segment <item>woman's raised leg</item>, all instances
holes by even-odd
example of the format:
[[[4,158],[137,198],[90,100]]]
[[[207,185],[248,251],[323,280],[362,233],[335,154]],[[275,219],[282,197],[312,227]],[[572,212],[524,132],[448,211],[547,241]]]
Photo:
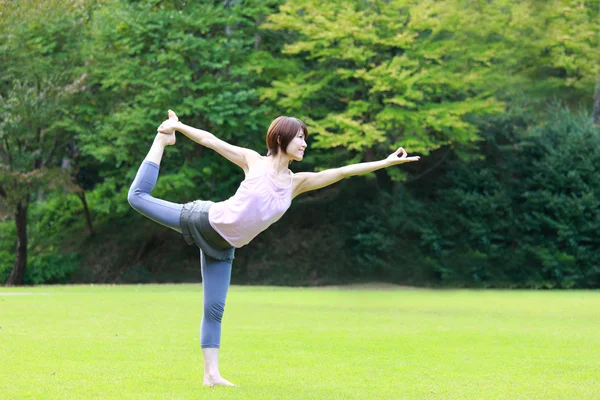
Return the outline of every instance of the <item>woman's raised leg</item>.
[[[175,143],[175,134],[168,134],[158,133],[148,154],[139,169],[128,193],[128,200],[130,204],[134,209],[152,220],[179,232],[181,232],[180,224],[181,204],[174,203],[155,198],[150,194],[157,181],[159,171],[159,167],[165,147]]]

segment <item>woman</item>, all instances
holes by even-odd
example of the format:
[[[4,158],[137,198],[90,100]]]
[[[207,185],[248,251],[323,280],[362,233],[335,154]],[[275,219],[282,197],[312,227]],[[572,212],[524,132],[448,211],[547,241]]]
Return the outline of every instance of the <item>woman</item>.
[[[293,198],[301,193],[325,187],[347,177],[364,174],[390,166],[419,160],[419,157],[407,157],[407,152],[400,148],[384,160],[355,164],[316,173],[292,173],[288,167],[291,161],[301,161],[307,146],[307,129],[304,123],[295,118],[282,116],[273,121],[268,130],[266,140],[268,151],[267,156],[262,156],[255,151],[229,144],[219,139],[209,132],[193,128],[180,122],[174,112],[169,109],[169,118],[159,126],[157,135],[149,152],[141,166],[129,191],[128,200],[132,207],[149,218],[181,233],[189,244],[195,243],[201,248],[201,263],[204,303],[201,331],[201,343],[204,359],[204,385],[234,385],[220,376],[218,365],[218,351],[220,347],[221,325],[230,278],[234,250],[247,244],[255,237],[282,216],[289,207]],[[166,146],[176,144],[175,131],[179,131],[194,141],[217,152],[244,170],[245,178],[236,193],[228,200],[216,203],[199,200],[181,205],[153,198],[150,194],[157,180],[161,159]]]

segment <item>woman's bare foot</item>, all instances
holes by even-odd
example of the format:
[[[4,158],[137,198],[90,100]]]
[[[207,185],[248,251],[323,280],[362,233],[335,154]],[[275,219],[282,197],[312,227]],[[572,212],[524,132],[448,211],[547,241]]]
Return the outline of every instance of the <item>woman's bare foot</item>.
[[[204,378],[204,385],[206,385],[212,387],[216,385],[225,386],[235,386],[234,384],[221,377],[220,375],[215,376],[205,375]]]
[[[164,133],[157,133],[156,140],[160,141],[164,147],[165,146],[173,145],[177,142],[176,141],[175,133],[166,134]]]
[[[169,119],[165,120],[157,129],[158,133],[157,138],[164,146],[174,145],[176,141],[175,134],[175,129],[179,120],[175,113],[171,110],[168,110]]]

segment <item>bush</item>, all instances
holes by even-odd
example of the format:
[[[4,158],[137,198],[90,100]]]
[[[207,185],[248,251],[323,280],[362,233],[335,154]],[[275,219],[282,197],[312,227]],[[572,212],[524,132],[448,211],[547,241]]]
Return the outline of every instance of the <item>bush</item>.
[[[478,122],[486,133],[480,147],[483,157],[466,161],[454,157],[445,163],[443,173],[408,185],[397,185],[390,194],[380,191],[375,198],[359,207],[355,220],[347,226],[348,245],[355,253],[358,262],[351,268],[357,276],[376,277],[407,283],[478,287],[577,288],[600,287],[600,240],[597,234],[600,229],[600,134],[588,113],[575,113],[562,105],[553,105],[540,116],[521,104],[516,104],[506,114]]]
[[[0,282],[2,283],[7,281],[9,277],[14,266],[15,258],[14,250],[12,251],[0,250]]]
[[[574,113],[562,106],[555,105],[549,111],[547,120],[529,131],[515,169],[514,187],[516,208],[520,216],[518,227],[522,245],[531,259],[541,269],[544,282],[555,287],[600,287],[600,198],[600,129],[593,124],[592,117],[587,113]]]
[[[486,159],[464,163],[455,161],[446,175],[436,183],[440,186],[434,201],[425,207],[433,211],[424,227],[418,230],[424,241],[424,252],[431,254],[438,263],[436,269],[442,282],[454,284],[547,288],[600,287],[600,241],[596,233],[600,230],[600,177],[597,170],[600,165],[600,134],[588,113],[575,113],[562,105],[553,105],[537,125],[524,129],[523,119],[517,114],[516,131],[490,132],[482,148],[487,150]],[[499,127],[508,127],[506,121],[497,121]]]
[[[14,221],[10,220],[0,222],[0,284],[6,282],[14,266],[16,241],[16,229]]]
[[[29,258],[27,267],[23,279],[23,283],[27,285],[46,284],[64,284],[69,282],[72,274],[78,269],[80,261],[76,254],[62,254],[59,252],[55,252],[53,248],[49,248],[49,254],[35,255]]]

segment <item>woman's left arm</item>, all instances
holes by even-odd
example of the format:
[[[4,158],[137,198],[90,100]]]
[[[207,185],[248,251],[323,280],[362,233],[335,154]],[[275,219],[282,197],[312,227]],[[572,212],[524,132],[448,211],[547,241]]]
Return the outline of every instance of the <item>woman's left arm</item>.
[[[401,146],[397,151],[393,153],[384,160],[355,164],[350,165],[338,168],[330,169],[316,173],[307,173],[305,172],[294,174],[298,182],[294,191],[294,196],[313,190],[316,190],[330,185],[350,176],[361,175],[392,166],[405,163],[418,161],[421,157],[408,157],[406,152]]]

